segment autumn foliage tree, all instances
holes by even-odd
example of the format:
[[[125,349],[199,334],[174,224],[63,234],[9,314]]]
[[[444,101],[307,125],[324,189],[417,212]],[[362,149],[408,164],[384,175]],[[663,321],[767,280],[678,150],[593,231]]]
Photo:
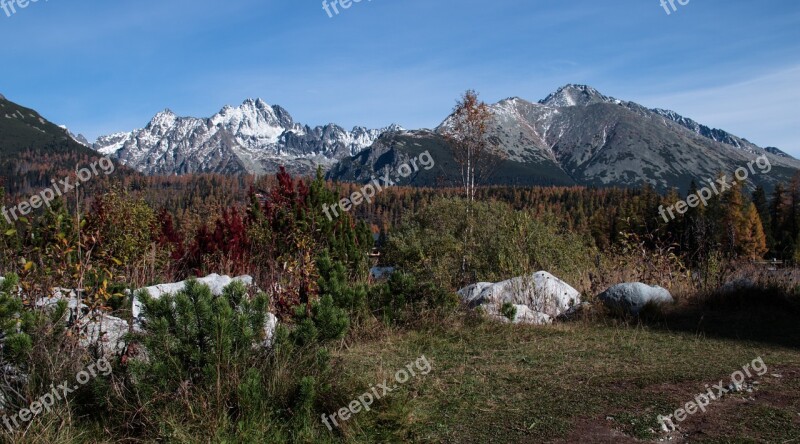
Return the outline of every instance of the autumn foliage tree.
[[[499,142],[489,137],[488,131],[492,116],[487,104],[479,100],[477,92],[468,89],[462,96],[456,105],[446,125],[443,134],[450,148],[453,158],[460,168],[460,180],[468,205],[465,206],[466,214],[467,228],[464,232],[464,246],[465,252],[474,247],[472,242],[473,226],[473,209],[472,204],[475,200],[476,188],[489,177],[505,158],[504,153],[499,147]],[[462,272],[464,284],[469,280],[469,272],[468,255],[465,253],[462,259]]]
[[[443,134],[447,141],[455,161],[460,166],[460,181],[466,197],[470,202],[475,200],[476,187],[486,181],[505,158],[505,152],[499,148],[499,142],[489,137],[488,131],[492,116],[488,106],[485,102],[479,100],[477,92],[469,90],[462,95],[445,126]]]

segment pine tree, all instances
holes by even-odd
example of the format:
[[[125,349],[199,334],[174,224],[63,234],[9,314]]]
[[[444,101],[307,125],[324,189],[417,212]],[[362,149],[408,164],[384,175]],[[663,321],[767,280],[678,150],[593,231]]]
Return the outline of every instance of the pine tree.
[[[142,373],[137,376],[143,384],[163,393],[173,392],[188,380],[194,383],[213,382],[226,377],[222,370],[235,363],[251,360],[258,356],[254,344],[259,344],[266,338],[264,329],[269,303],[268,297],[263,292],[255,296],[248,295],[247,290],[241,282],[234,282],[224,289],[222,295],[214,296],[208,286],[190,278],[183,290],[173,295],[167,294],[156,300],[145,293],[140,294],[139,298],[143,305],[144,333],[138,338],[147,351],[148,360],[136,369]]]

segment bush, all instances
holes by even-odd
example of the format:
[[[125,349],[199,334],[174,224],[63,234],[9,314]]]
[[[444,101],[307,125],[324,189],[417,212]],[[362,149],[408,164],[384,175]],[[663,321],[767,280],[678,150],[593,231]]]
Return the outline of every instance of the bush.
[[[344,311],[335,307],[329,295],[315,303],[310,318],[304,319],[292,332],[282,325],[276,329],[270,349],[263,346],[265,322],[269,305],[267,296],[262,293],[252,296],[240,281],[228,285],[220,296],[214,296],[206,285],[190,279],[183,291],[156,300],[140,294],[144,309],[143,331],[133,337],[141,349],[141,358],[129,360],[115,388],[104,387],[98,382],[92,387],[106,392],[97,398],[105,398],[106,402],[98,402],[108,415],[102,426],[107,430],[117,427],[123,436],[134,434],[143,439],[164,439],[168,441],[217,442],[288,442],[317,440],[320,430],[314,413],[321,397],[329,393],[328,352],[317,346],[320,339],[341,337],[347,325]]]
[[[29,302],[20,297],[19,278],[13,273],[0,282],[0,367],[4,376],[0,380],[0,395],[2,402],[0,409],[4,408],[8,412],[27,407],[33,399],[48,389],[50,382],[63,378],[65,374],[75,375],[72,366],[80,365],[81,353],[75,354],[75,341],[64,333],[66,328],[65,321],[68,308],[66,301],[60,301],[56,304],[45,309],[33,308]]]
[[[36,334],[40,331],[47,331],[51,337],[58,337],[63,331],[65,327],[63,320],[68,309],[66,301],[60,301],[54,306],[47,310],[27,310],[18,294],[19,277],[11,273],[0,284],[0,364],[8,363],[23,367],[28,363],[29,354],[34,346],[34,339],[46,340],[50,339]]]
[[[14,363],[21,363],[32,345],[32,341],[30,337],[21,327],[21,321],[23,305],[21,300],[16,294],[18,279],[15,275],[10,275],[0,282],[0,355],[3,363],[9,362]]]
[[[386,261],[426,281],[453,291],[467,284],[482,281],[494,282],[541,270],[549,271],[563,279],[576,280],[591,266],[592,249],[586,240],[577,235],[560,230],[556,221],[535,219],[531,212],[514,210],[510,205],[499,202],[474,202],[468,221],[466,210],[468,203],[462,199],[440,198],[404,220],[400,227],[388,238]]]
[[[350,325],[349,317],[346,311],[336,306],[331,295],[325,295],[319,301],[315,301],[312,306],[310,315],[305,312],[305,307],[299,306],[297,308],[296,318],[299,322],[292,332],[291,336],[296,345],[303,346],[317,343],[321,343],[342,338]]]
[[[336,307],[346,310],[352,316],[359,318],[368,314],[367,297],[368,291],[364,285],[351,283],[348,277],[347,269],[344,264],[339,261],[334,261],[326,250],[319,257],[316,262],[319,273],[318,287],[319,295],[322,297],[330,295]]]
[[[229,378],[230,363],[246,363],[257,359],[259,352],[252,346],[263,341],[265,337],[264,327],[268,308],[268,298],[262,293],[250,298],[243,283],[235,281],[225,288],[222,295],[215,297],[208,286],[191,279],[187,281],[185,289],[173,295],[165,295],[156,300],[144,292],[139,296],[142,303],[146,334],[139,337],[147,352],[148,362],[137,369],[143,387],[153,389],[153,393],[176,390],[185,380],[196,384],[215,380],[219,377]]]

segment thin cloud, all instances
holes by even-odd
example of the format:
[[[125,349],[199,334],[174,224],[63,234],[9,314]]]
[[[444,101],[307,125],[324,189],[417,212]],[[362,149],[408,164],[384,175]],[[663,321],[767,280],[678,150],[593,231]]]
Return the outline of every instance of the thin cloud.
[[[706,125],[722,129],[747,139],[761,146],[775,146],[795,156],[800,156],[800,127],[797,115],[797,108],[800,101],[800,65],[798,65],[742,81],[721,86],[695,89],[641,98],[642,105],[671,109]]]

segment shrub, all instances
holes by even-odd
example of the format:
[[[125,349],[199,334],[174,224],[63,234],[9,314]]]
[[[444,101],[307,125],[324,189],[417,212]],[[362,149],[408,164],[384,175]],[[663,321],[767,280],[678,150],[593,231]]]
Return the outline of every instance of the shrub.
[[[335,305],[340,308],[347,310],[352,316],[361,317],[367,314],[367,289],[364,285],[351,283],[348,277],[347,267],[339,261],[334,261],[326,250],[321,254],[317,260],[317,267],[319,272],[318,291],[320,296],[330,295]]]
[[[388,239],[387,261],[427,282],[452,290],[477,281],[489,281],[494,282],[540,270],[546,270],[564,279],[577,279],[589,268],[592,249],[584,238],[560,229],[554,220],[535,218],[531,212],[514,210],[510,205],[495,201],[474,203],[470,215],[477,223],[468,224],[465,218],[467,201],[451,198],[439,198],[406,219]]]
[[[46,389],[50,382],[72,371],[64,369],[74,365],[77,356],[71,354],[75,349],[75,341],[64,335],[66,314],[68,309],[66,301],[61,301],[46,309],[33,309],[20,297],[19,278],[13,273],[0,282],[0,366],[4,377],[0,379],[0,389],[6,409],[10,410],[24,407],[29,404],[30,398]]]
[[[305,307],[298,306],[296,317],[299,321],[296,327],[292,332],[291,337],[297,345],[303,346],[315,343],[321,343],[342,338],[346,332],[350,324],[349,317],[346,311],[336,306],[331,295],[325,295],[320,300],[313,303],[310,315],[305,312]]]
[[[262,293],[252,296],[239,281],[228,285],[220,296],[214,296],[208,287],[190,279],[183,291],[156,300],[146,295],[140,295],[144,308],[143,331],[134,337],[142,351],[140,359],[129,360],[117,385],[110,390],[95,382],[93,388],[107,390],[99,397],[107,400],[98,404],[105,408],[109,419],[102,425],[108,430],[117,427],[125,437],[133,433],[142,438],[205,442],[282,442],[315,441],[320,430],[314,412],[320,398],[329,392],[328,353],[317,345],[320,339],[340,337],[347,325],[343,310],[336,308],[329,295],[313,305],[311,317],[305,319],[292,331],[283,326],[277,328],[270,348],[261,347],[269,299]],[[300,342],[300,337],[314,339]]]
[[[21,328],[22,320],[21,321],[23,305],[22,301],[16,294],[18,278],[13,274],[6,277],[0,284],[0,354],[3,362],[21,363],[32,345],[31,337]]]
[[[154,299],[144,292],[139,296],[142,302],[146,333],[139,338],[147,353],[148,362],[136,369],[142,385],[156,391],[174,391],[185,381],[200,383],[215,380],[219,377],[229,378],[230,366],[251,361],[257,358],[259,352],[252,345],[262,342],[265,336],[264,328],[268,306],[268,298],[262,293],[250,298],[242,282],[234,282],[225,288],[221,296],[213,296],[209,287],[190,278],[184,290],[172,295],[164,295],[159,299]]]

